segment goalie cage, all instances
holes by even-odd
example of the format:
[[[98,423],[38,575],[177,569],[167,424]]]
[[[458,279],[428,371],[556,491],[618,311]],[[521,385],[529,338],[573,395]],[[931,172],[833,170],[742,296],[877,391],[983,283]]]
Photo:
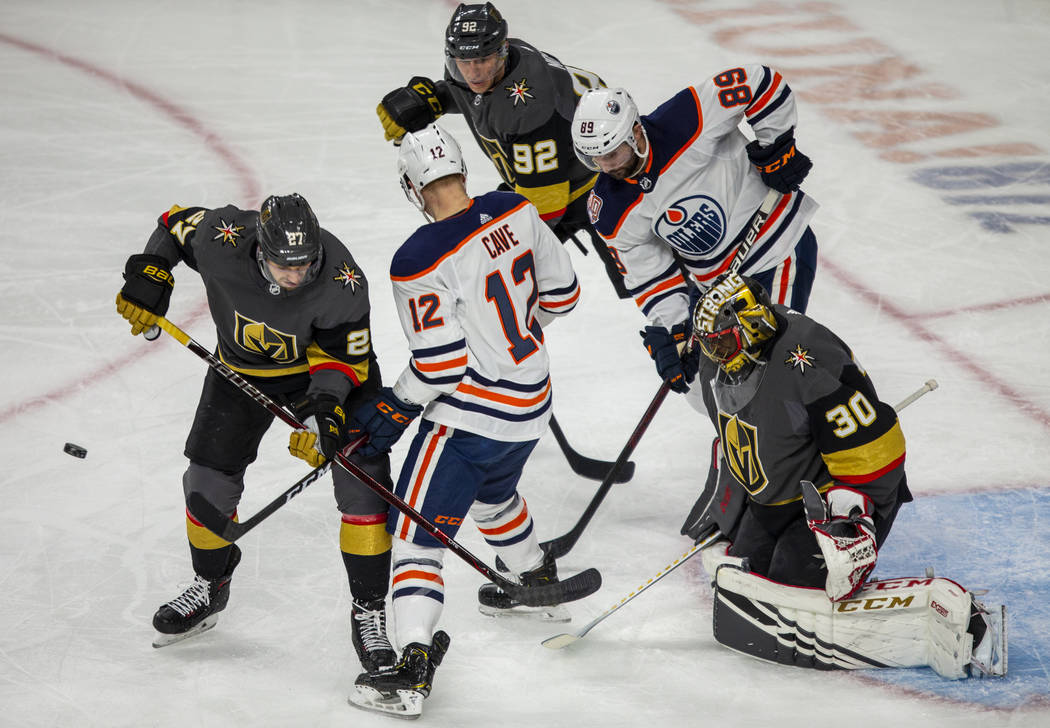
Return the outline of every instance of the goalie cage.
[[[1007,667],[1005,606],[986,609],[962,586],[946,578],[901,578],[868,582],[853,598],[832,603],[821,589],[788,586],[757,576],[734,564],[720,565],[715,580],[713,628],[716,641],[736,651],[771,662],[823,670],[846,669],[929,667],[946,679],[1005,675]]]

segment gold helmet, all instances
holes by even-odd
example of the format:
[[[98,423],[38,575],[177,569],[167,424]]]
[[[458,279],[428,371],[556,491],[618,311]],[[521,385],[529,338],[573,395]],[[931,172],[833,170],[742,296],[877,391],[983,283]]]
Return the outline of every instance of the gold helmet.
[[[748,365],[757,362],[762,346],[776,333],[777,325],[768,294],[756,280],[734,273],[727,273],[717,277],[706,293],[699,300],[693,312],[693,337],[703,353],[729,375],[740,376]]]

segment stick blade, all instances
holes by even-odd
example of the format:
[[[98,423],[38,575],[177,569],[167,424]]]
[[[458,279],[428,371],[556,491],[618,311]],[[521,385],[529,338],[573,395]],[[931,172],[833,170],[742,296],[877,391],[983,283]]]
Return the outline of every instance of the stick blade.
[[[576,635],[563,633],[561,634],[555,635],[544,640],[540,643],[545,647],[556,650],[562,649],[578,641],[580,639]]]
[[[190,513],[207,529],[224,540],[232,542],[244,534],[238,523],[227,517],[213,504],[200,493],[195,491],[189,495],[188,505]]]
[[[602,581],[600,573],[595,568],[589,568],[567,579],[545,585],[527,587],[509,582],[500,586],[521,603],[533,607],[554,605],[579,600],[594,593],[600,588]]]

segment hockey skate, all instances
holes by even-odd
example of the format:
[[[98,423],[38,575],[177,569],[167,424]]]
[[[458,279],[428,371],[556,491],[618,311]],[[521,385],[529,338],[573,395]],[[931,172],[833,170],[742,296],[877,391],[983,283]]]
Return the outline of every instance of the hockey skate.
[[[164,647],[200,634],[209,630],[216,625],[219,613],[226,607],[229,597],[229,587],[233,572],[240,560],[241,554],[240,548],[233,544],[230,554],[225,573],[217,579],[208,580],[197,574],[192,584],[179,596],[159,608],[153,618],[153,626],[158,632],[152,644],[156,648]]]
[[[361,603],[354,601],[352,605],[351,622],[351,632],[352,642],[364,670],[370,673],[385,667],[393,666],[397,661],[397,656],[387,636],[386,621],[385,600],[380,599],[374,601]]]
[[[970,675],[977,678],[1002,677],[1007,673],[1007,626],[1005,604],[989,608],[973,598],[972,614],[969,631],[973,634],[973,646],[969,669]]]
[[[405,647],[399,662],[395,665],[360,674],[355,682],[354,690],[349,697],[349,703],[362,709],[378,712],[404,719],[417,719],[421,714],[423,701],[430,693],[434,674],[450,644],[450,637],[443,631],[437,631],[432,638],[432,647],[416,642]]]
[[[571,615],[565,605],[556,605],[533,607],[523,605],[493,582],[481,585],[478,592],[479,610],[484,615],[498,617],[513,616],[530,618],[550,622],[571,622]],[[522,574],[515,580],[526,586],[535,586],[553,583],[558,581],[555,559],[550,553],[545,553],[543,563],[534,570]]]

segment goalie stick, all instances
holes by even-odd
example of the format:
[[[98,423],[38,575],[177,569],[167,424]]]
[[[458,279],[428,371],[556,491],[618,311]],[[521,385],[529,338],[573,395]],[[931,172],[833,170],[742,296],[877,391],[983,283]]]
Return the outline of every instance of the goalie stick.
[[[549,424],[551,431],[570,466],[573,471],[584,478],[601,481],[610,473],[615,466],[614,462],[595,459],[583,455],[572,448],[555,417],[552,415]],[[627,460],[617,471],[615,478],[615,483],[623,483],[632,479],[635,469],[635,464]]]
[[[666,566],[633,591],[624,596],[621,600],[603,612],[582,628],[571,634],[565,633],[552,636],[542,641],[542,645],[551,649],[562,649],[580,640],[596,626],[684,563],[701,550],[722,536],[720,531],[716,530],[696,543],[693,547]],[[894,406],[895,411],[899,412],[927,393],[937,388],[939,384],[933,379],[928,379],[923,386]],[[927,574],[932,578],[932,572]]]
[[[595,568],[589,568],[567,579],[549,584],[530,586],[521,585],[506,578],[477,558],[471,552],[447,535],[399,497],[390,491],[344,455],[363,443],[364,438],[360,438],[335,454],[335,460],[359,481],[426,531],[448,549],[519,602],[528,606],[547,606],[581,599],[597,591],[601,585],[601,575]],[[159,326],[254,400],[296,429],[306,429],[302,422],[224,364],[173,323],[162,317],[157,320]],[[220,536],[232,526],[236,532],[236,522],[224,515],[200,493],[192,492],[189,498],[190,511],[205,527]],[[251,519],[252,528],[286,503],[306,486],[316,480],[322,465],[288,490],[264,509]],[[203,519],[210,521],[216,528],[211,528]]]

